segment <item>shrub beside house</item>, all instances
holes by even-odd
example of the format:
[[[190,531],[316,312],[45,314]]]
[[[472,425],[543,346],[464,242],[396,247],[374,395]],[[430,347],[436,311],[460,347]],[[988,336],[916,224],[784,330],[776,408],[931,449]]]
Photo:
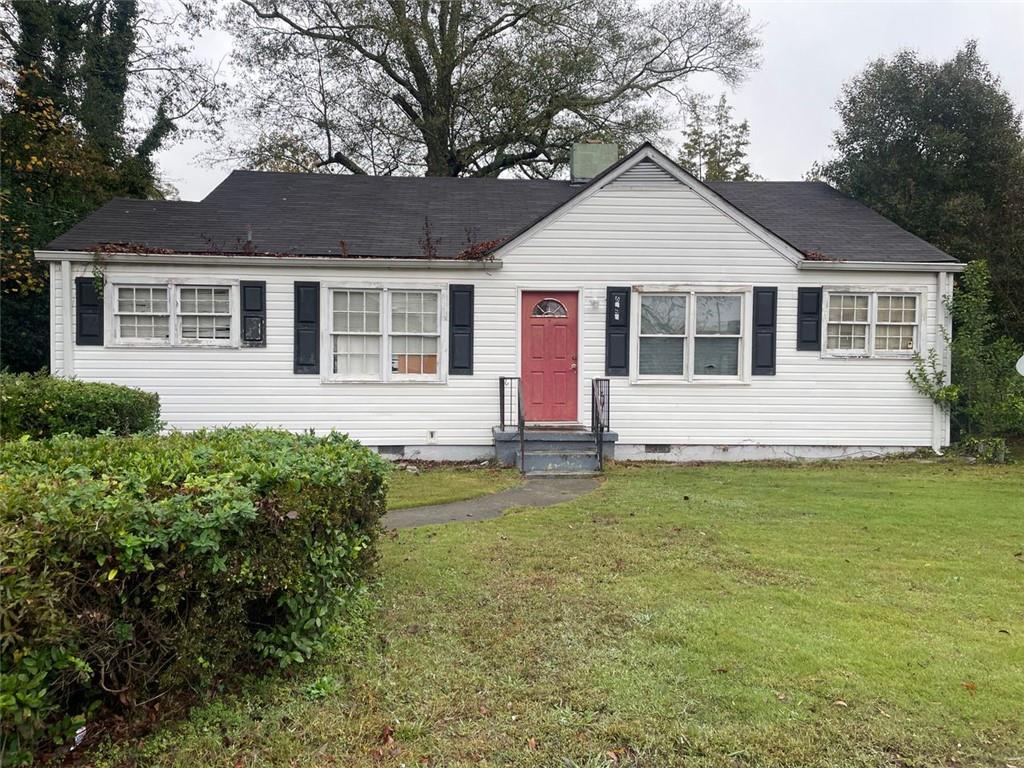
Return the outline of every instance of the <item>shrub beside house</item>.
[[[304,660],[318,650],[328,629],[364,585],[372,562],[379,519],[385,509],[387,461],[342,435],[318,436],[245,429],[118,438],[109,434],[87,439],[66,435],[40,441],[9,441],[0,448],[0,539],[3,543],[0,612],[0,715],[4,763],[28,762],[37,750],[69,738],[97,711],[128,708],[161,692],[203,686],[223,675],[266,662],[283,665]]]

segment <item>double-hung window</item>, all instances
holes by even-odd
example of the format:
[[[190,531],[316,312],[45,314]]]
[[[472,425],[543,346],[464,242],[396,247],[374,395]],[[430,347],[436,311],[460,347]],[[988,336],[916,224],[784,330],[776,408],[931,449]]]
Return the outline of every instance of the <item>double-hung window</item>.
[[[920,298],[918,294],[888,293],[846,290],[827,291],[827,304],[825,338],[826,353],[833,356],[891,356],[904,357],[912,354],[918,349],[918,337]]]
[[[741,378],[745,373],[743,364],[745,300],[746,292],[717,292],[692,290],[673,292],[642,292],[639,297],[639,320],[637,370],[639,378],[675,378],[687,380]]]
[[[337,288],[330,291],[331,378],[340,381],[438,381],[440,377],[441,335],[441,306],[439,290],[401,289]]]
[[[167,286],[118,285],[114,288],[116,305],[114,309],[116,340],[130,342],[168,343],[170,339],[170,317]]]
[[[111,290],[114,343],[133,345],[230,346],[236,343],[237,327],[237,313],[235,289],[232,285],[184,285],[171,280],[161,284],[113,283]]]
[[[390,369],[392,378],[436,378],[438,371],[439,345],[439,294],[435,291],[390,291]]]
[[[232,330],[232,313],[231,290],[228,286],[210,287],[201,287],[183,286],[178,288],[178,327],[180,339],[183,343],[196,342],[230,342]]]

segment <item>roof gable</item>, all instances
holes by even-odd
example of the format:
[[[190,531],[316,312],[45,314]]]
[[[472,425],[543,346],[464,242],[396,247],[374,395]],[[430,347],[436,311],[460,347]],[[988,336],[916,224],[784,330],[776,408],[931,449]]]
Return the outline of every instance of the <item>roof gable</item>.
[[[804,260],[800,251],[733,206],[671,160],[651,144],[645,143],[583,187],[579,193],[496,249],[495,256],[501,256],[540,232],[550,224],[601,190],[612,185],[621,184],[682,183],[706,202],[795,265]]]

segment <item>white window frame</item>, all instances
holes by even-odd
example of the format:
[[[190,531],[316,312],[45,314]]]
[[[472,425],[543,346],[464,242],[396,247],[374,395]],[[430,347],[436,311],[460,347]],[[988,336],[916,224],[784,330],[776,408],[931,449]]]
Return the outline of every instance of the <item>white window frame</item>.
[[[240,315],[237,280],[190,278],[107,278],[104,291],[104,313],[106,344],[112,346],[133,347],[214,348],[219,349],[239,347]],[[169,326],[168,339],[120,338],[120,324],[117,318],[117,291],[118,287],[143,287],[166,288],[168,292]],[[181,339],[180,334],[180,291],[181,287],[192,288],[228,288],[231,330],[229,339]]]
[[[321,380],[328,383],[398,384],[442,384],[447,382],[447,360],[448,286],[434,283],[388,283],[351,281],[343,283],[331,283],[322,287],[321,298]],[[379,333],[381,340],[380,362],[377,377],[353,377],[334,373],[334,344],[333,309],[333,292],[342,290],[359,291],[374,291],[380,294],[380,316]],[[438,360],[436,374],[401,374],[391,372],[391,354],[392,335],[413,336],[421,334],[409,333],[392,333],[391,305],[393,292],[434,292],[438,295],[437,314]]]
[[[187,283],[179,281],[173,284],[174,307],[173,324],[173,337],[177,346],[190,347],[229,347],[238,346],[237,342],[239,331],[239,316],[237,288],[230,285],[218,284],[211,282],[205,282]],[[181,336],[181,318],[183,314],[181,300],[181,292],[182,288],[205,288],[209,289],[228,288],[228,294],[230,325],[230,332],[228,339],[187,339]],[[200,317],[203,313],[189,313]]]
[[[824,286],[823,297],[821,335],[821,357],[826,358],[849,359],[911,359],[922,349],[922,335],[924,328],[924,305],[927,294],[923,287],[859,286]],[[866,350],[833,350],[828,348],[828,330],[831,299],[834,294],[857,294],[869,296],[866,346]],[[878,325],[907,325],[907,323],[879,323],[877,319],[878,299],[881,296],[915,297],[914,348],[909,350],[876,350],[876,329]]]
[[[713,284],[659,285],[634,285],[630,305],[631,322],[630,345],[630,382],[636,384],[659,384],[724,385],[749,384],[751,375],[750,350],[753,287],[745,285]],[[685,372],[681,375],[651,374],[639,374],[639,360],[641,303],[643,295],[687,295],[687,316],[685,336],[666,336],[666,338],[685,338]],[[735,295],[741,296],[740,335],[714,334],[696,334],[696,298],[702,295],[716,296]],[[736,375],[702,375],[694,373],[696,338],[738,338],[738,362]]]
[[[113,286],[109,297],[105,296],[105,301],[110,307],[110,324],[112,328],[111,333],[116,344],[126,346],[171,346],[174,338],[173,334],[174,296],[172,289],[166,283],[156,282],[137,283],[119,282]],[[123,313],[119,311],[120,288],[145,289],[162,289],[166,291],[166,295],[168,326],[168,334],[166,339],[151,337],[122,337],[120,317],[125,316],[135,316],[142,313]]]

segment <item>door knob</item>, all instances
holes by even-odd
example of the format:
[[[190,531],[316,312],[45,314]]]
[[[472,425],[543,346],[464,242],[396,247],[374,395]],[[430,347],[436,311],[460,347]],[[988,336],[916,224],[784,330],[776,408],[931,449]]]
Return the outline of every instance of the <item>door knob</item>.
[[[571,369],[575,371],[576,369],[577,371],[577,365],[575,362],[571,364]]]

